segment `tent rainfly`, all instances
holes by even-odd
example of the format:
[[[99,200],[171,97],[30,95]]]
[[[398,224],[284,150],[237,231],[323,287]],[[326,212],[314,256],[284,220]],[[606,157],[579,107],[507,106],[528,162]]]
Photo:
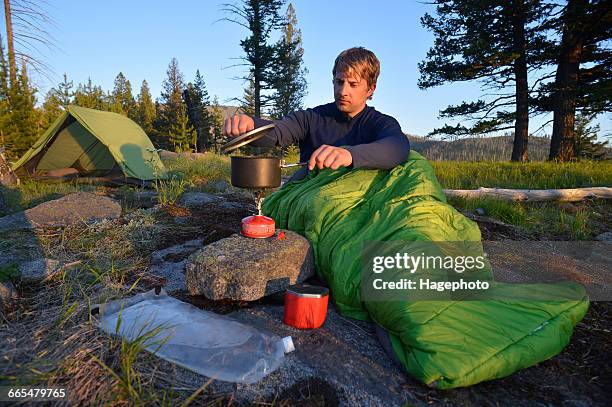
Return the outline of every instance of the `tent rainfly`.
[[[22,158],[13,165],[13,169],[17,174],[26,173],[32,176],[43,176],[55,171],[68,170],[64,172],[88,176],[105,176],[132,183],[144,183],[156,179],[166,179],[167,173],[151,141],[141,127],[130,119],[120,114],[70,105]]]

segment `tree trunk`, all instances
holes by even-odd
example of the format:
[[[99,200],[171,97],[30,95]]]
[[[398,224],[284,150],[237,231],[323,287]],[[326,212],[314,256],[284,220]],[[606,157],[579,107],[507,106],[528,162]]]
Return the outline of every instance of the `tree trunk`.
[[[260,117],[261,115],[261,99],[260,101],[261,93],[261,89],[260,80],[258,79],[259,75],[255,72],[254,79],[254,116],[256,117]]]
[[[580,32],[583,27],[580,20],[584,17],[585,10],[588,5],[588,0],[569,0],[564,15],[564,25],[561,43],[561,47],[555,81],[555,89],[553,99],[553,131],[551,139],[549,160],[567,161],[575,157],[575,138],[574,127],[579,66],[581,61],[583,43]]]
[[[513,161],[524,162],[528,161],[528,129],[529,123],[528,100],[528,84],[526,54],[525,27],[525,19],[524,0],[513,0],[513,46],[515,51],[518,55],[514,62],[513,66],[516,83],[516,111],[515,128],[513,149],[511,159]]]
[[[15,87],[16,81],[16,64],[14,48],[11,12],[10,0],[4,0],[5,21],[6,25],[7,41],[7,45],[9,65],[9,71],[10,85]]]
[[[254,14],[254,25],[253,36],[255,37],[254,44],[256,53],[253,64],[254,68],[253,72],[254,88],[254,102],[253,100],[254,108],[254,117],[261,117],[261,84],[263,72],[265,65],[262,47],[261,46],[262,43],[263,29],[259,2],[254,2],[253,6]]]

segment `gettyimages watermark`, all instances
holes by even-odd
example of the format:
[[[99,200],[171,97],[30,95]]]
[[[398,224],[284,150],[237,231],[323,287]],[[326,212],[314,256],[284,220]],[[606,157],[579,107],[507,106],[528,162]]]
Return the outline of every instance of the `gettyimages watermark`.
[[[363,301],[476,301],[481,300],[520,301],[578,301],[586,299],[593,301],[612,301],[612,245],[608,242],[568,242],[502,241],[466,242],[409,242],[397,241],[385,242],[369,241],[364,243],[362,254],[361,291]]]

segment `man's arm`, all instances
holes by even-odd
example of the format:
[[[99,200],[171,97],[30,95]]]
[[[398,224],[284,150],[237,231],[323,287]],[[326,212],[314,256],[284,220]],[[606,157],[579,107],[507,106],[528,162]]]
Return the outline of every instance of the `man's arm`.
[[[304,138],[308,130],[308,111],[297,111],[285,116],[282,120],[272,121],[263,119],[256,117],[252,117],[245,115],[236,115],[226,120],[225,127],[225,135],[230,135],[235,136],[271,123],[275,123],[276,127],[263,137],[250,143],[249,145],[260,147],[272,147],[277,146],[286,147],[292,144],[297,144],[300,140]]]
[[[390,117],[388,121],[378,133],[374,142],[352,146],[342,146],[352,154],[352,168],[365,168],[390,169],[406,161],[410,150],[410,144],[408,138],[404,135],[398,121]]]

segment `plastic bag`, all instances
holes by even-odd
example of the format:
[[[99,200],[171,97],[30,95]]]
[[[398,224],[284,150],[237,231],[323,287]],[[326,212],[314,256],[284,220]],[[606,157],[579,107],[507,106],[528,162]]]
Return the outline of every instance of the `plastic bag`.
[[[101,329],[110,334],[122,337],[131,342],[138,340],[142,342],[145,349],[164,359],[211,378],[238,383],[254,383],[278,368],[284,359],[284,353],[294,350],[291,337],[281,338],[276,335],[263,332],[225,316],[202,310],[168,296],[162,288],[157,295],[155,289],[129,298],[92,306],[92,314],[99,314],[98,324]]]

